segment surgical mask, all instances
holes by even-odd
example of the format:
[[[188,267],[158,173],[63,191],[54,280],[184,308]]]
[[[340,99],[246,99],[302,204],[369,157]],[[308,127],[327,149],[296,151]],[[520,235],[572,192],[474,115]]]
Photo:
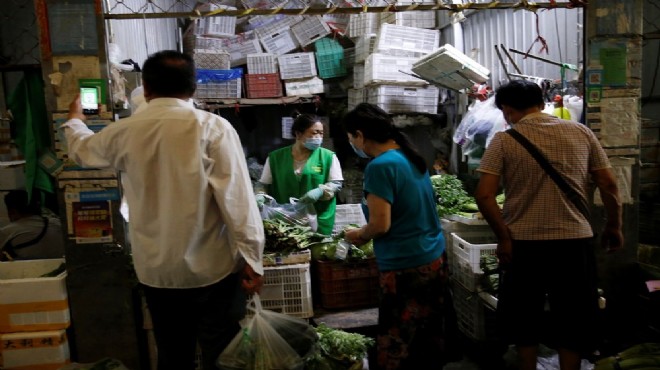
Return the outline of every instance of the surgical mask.
[[[304,147],[312,151],[313,151],[320,147],[322,143],[322,138],[313,137],[311,138],[307,138],[304,143]]]
[[[354,143],[349,142],[349,143],[354,151],[359,157],[364,158],[369,158],[369,156],[361,149],[356,148],[353,144]]]

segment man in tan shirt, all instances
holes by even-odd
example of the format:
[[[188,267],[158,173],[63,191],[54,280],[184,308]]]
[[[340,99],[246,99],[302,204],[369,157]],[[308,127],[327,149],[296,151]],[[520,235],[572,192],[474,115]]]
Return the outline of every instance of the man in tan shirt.
[[[480,179],[475,196],[479,208],[498,238],[497,254],[502,272],[501,276],[498,306],[498,322],[501,326],[503,337],[517,346],[521,370],[536,369],[538,343],[542,341],[558,348],[561,370],[580,369],[581,355],[593,351],[597,343],[595,320],[598,314],[595,257],[591,241],[593,234],[589,220],[563,192],[525,148],[506,132],[500,132],[495,135],[484,154],[479,167]],[[501,87],[496,92],[495,103],[515,130],[529,140],[577,193],[582,203],[587,205],[591,180],[598,187],[607,213],[607,221],[601,240],[605,247],[615,251],[623,246],[621,206],[616,181],[607,156],[592,131],[584,125],[542,113],[544,102],[541,89],[533,82],[517,80]],[[547,333],[542,327],[546,297],[550,306],[550,329]],[[501,212],[495,198],[501,182],[507,198]]]

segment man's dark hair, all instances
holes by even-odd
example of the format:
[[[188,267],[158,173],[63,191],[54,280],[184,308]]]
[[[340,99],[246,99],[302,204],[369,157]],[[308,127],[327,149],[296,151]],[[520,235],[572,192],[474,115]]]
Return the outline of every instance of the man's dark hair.
[[[28,197],[27,191],[23,190],[10,190],[4,197],[4,201],[7,211],[13,210],[21,214],[30,214],[37,215],[41,213],[41,209],[39,204],[33,198],[33,202],[29,202]]]
[[[503,104],[519,111],[523,111],[529,108],[540,106],[544,104],[543,93],[540,87],[535,83],[525,80],[514,80],[504,85],[503,85],[496,90],[495,101],[497,108],[502,109]]]
[[[142,69],[142,78],[144,83],[149,89],[151,93],[159,96],[166,97],[192,96],[196,88],[196,74],[194,60],[188,55],[172,50],[167,50],[152,54],[145,62]]]

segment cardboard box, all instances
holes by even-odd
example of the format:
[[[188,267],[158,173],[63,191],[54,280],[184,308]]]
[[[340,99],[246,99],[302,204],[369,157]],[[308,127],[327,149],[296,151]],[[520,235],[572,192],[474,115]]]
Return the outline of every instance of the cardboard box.
[[[23,189],[25,186],[25,161],[13,161],[11,162],[0,162],[0,190],[6,190]]]
[[[20,333],[0,334],[0,368],[8,370],[14,369],[19,370],[31,369],[38,370],[55,370],[59,369],[70,362],[70,353],[65,330],[58,330],[56,331],[44,331]]]

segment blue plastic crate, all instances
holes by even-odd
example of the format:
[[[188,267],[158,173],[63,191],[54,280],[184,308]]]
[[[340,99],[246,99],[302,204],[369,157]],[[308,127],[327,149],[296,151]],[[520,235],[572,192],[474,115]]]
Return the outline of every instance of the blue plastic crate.
[[[347,72],[344,56],[344,49],[336,40],[329,38],[323,38],[314,43],[316,52],[315,53],[319,77],[324,79],[327,78],[346,76]]]

